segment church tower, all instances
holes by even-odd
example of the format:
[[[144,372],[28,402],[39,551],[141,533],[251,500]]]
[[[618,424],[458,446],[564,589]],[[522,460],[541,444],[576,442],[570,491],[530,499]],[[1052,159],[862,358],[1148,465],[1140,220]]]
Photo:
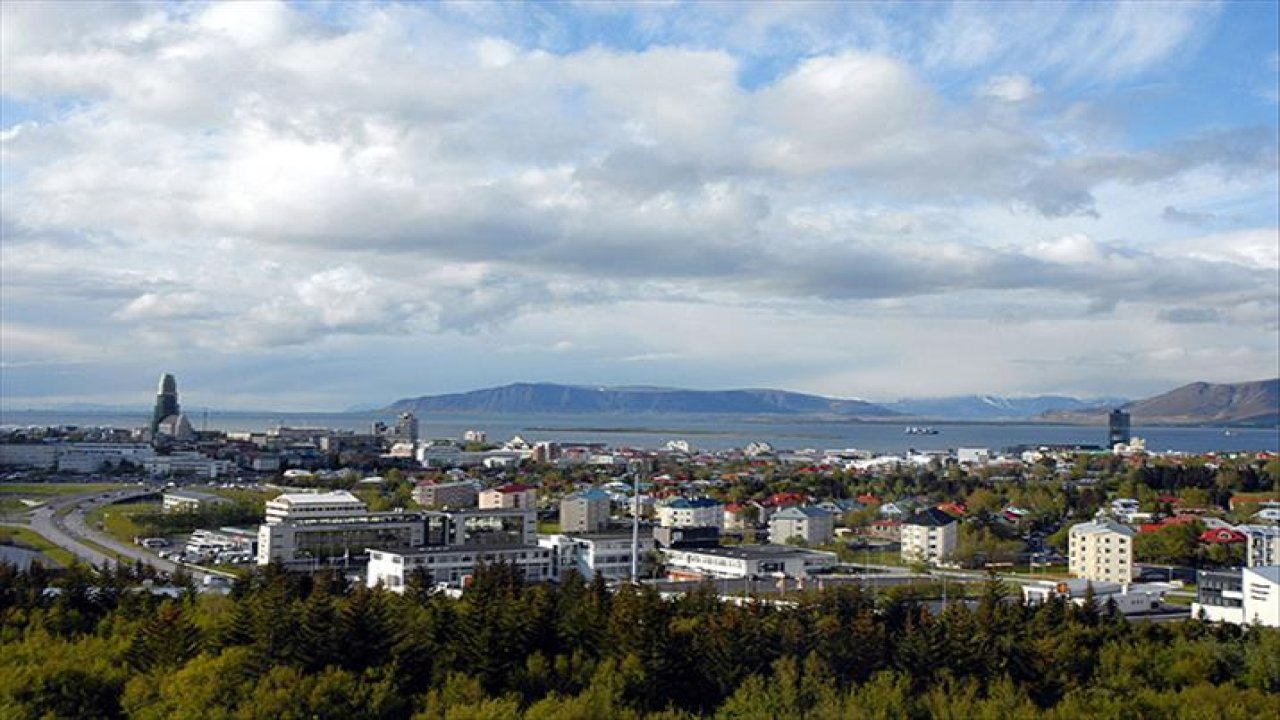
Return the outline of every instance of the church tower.
[[[176,380],[172,374],[165,374],[161,377],[150,428],[154,437],[162,421],[171,416],[178,415],[180,411],[176,386]]]

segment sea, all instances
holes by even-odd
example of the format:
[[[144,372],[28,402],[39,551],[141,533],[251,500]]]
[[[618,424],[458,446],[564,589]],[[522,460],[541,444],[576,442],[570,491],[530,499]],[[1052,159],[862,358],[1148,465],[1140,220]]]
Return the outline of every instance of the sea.
[[[420,438],[459,438],[468,430],[485,431],[490,442],[500,443],[518,435],[530,442],[602,443],[614,448],[661,449],[671,440],[684,440],[696,449],[714,451],[743,447],[761,440],[780,450],[856,449],[881,454],[953,450],[957,448],[986,448],[996,452],[1015,446],[1067,445],[1107,445],[1106,426],[1062,425],[1020,422],[930,422],[937,434],[908,434],[907,428],[926,424],[918,421],[887,421],[820,420],[793,417],[668,414],[621,415],[489,414],[434,413],[419,415]],[[1201,426],[1133,426],[1132,435],[1144,439],[1148,450],[1156,452],[1209,453],[1280,451],[1280,429]],[[195,411],[187,416],[196,429],[235,431],[263,431],[276,427],[316,427],[368,432],[373,422],[395,423],[394,413],[287,413],[211,411]],[[0,426],[60,426],[138,428],[150,421],[147,413],[70,411],[0,410]]]

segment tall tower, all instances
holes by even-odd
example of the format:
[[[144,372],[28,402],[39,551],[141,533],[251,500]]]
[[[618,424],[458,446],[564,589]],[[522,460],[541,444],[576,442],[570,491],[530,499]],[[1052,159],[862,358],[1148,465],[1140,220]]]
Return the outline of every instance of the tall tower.
[[[1130,423],[1130,414],[1120,409],[1114,409],[1109,416],[1109,436],[1108,447],[1113,447],[1117,444],[1129,444],[1131,440]]]
[[[157,432],[160,423],[166,418],[180,413],[176,381],[172,374],[163,374],[160,380],[150,428],[153,435]]]

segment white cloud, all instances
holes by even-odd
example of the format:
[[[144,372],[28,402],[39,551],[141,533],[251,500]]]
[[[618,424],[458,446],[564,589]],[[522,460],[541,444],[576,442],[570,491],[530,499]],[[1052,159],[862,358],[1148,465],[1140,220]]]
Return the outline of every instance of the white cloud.
[[[1040,89],[1025,75],[1017,74],[996,75],[989,79],[982,88],[981,95],[1007,103],[1020,103],[1032,99],[1040,93]]]
[[[557,356],[560,368],[617,363],[691,373],[728,362],[717,341],[745,356],[761,325],[794,319],[797,346],[855,331],[922,349],[945,322],[984,314],[1025,325],[1039,314],[1105,324],[1121,314],[1228,338],[1240,328],[1274,329],[1276,143],[1270,127],[1194,129],[1151,144],[1104,138],[1084,119],[1056,115],[1068,102],[1060,87],[1132,79],[1196,46],[1214,8],[1108,6],[1092,15],[1058,5],[1001,9],[959,3],[926,29],[940,41],[932,48],[871,6],[751,6],[740,21],[720,7],[680,8],[706,35],[681,42],[676,22],[641,7],[650,42],[577,45],[559,6],[537,11],[539,30],[512,30],[524,11],[500,6],[352,5],[325,19],[290,3],[230,3],[195,7],[90,5],[89,21],[47,5],[4,5],[4,97],[32,104],[33,116],[2,130],[5,319],[123,352],[186,347],[263,356],[354,343],[462,342],[482,358],[523,325],[547,320],[546,333],[521,343]],[[735,363],[743,378],[777,377],[814,390],[850,355],[835,353],[800,368],[780,348]],[[648,317],[623,348],[590,341],[635,305],[679,309],[682,318]],[[896,333],[886,320],[828,325],[827,317],[871,309],[920,324],[920,333]],[[774,40],[795,56],[761,73]],[[573,329],[575,311],[593,319],[580,333]],[[976,320],[966,327],[983,339],[993,332]],[[1189,225],[1187,207],[1211,220]],[[669,346],[639,337],[667,332]]]

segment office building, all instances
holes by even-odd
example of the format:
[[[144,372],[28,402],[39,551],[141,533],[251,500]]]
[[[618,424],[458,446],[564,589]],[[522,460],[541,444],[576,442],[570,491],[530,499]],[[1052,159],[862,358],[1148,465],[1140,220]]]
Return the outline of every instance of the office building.
[[[556,576],[561,577],[571,571],[575,571],[590,582],[598,574],[609,580],[619,580],[631,578],[632,540],[630,533],[588,533],[584,534],[555,534],[539,536],[538,544],[550,550]],[[655,543],[653,538],[640,535],[637,544],[638,574],[645,578],[650,572]]]
[[[1130,414],[1120,409],[1114,409],[1109,416],[1109,423],[1108,448],[1118,445],[1129,445],[1131,441],[1130,420]]]
[[[476,485],[472,480],[455,482],[441,483],[423,482],[414,487],[413,498],[418,504],[432,509],[457,509],[478,507],[478,491]]]
[[[700,549],[669,549],[663,552],[668,577],[674,580],[717,578],[737,579],[778,577],[805,578],[815,572],[832,568],[837,564],[837,554],[783,545],[741,545]]]
[[[1202,617],[1209,621],[1237,624],[1254,624],[1272,627],[1280,627],[1280,566],[1268,566],[1226,570],[1199,571],[1197,578],[1197,600],[1192,605],[1192,617]]]

